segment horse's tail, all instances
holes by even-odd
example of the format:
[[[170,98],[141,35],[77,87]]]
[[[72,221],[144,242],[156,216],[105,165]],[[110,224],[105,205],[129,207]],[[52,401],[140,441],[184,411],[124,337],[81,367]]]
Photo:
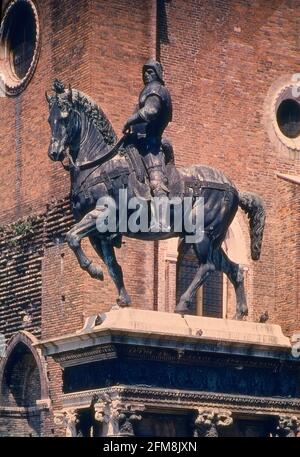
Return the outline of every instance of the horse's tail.
[[[239,192],[239,205],[243,211],[245,211],[249,219],[250,230],[251,246],[251,256],[253,260],[259,260],[260,256],[263,236],[266,215],[265,206],[263,200],[257,195],[252,193],[244,192]]]

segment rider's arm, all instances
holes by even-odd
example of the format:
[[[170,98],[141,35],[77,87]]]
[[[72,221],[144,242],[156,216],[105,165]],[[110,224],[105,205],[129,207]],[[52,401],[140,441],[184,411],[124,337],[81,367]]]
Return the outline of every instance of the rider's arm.
[[[123,132],[127,131],[131,125],[133,125],[144,122],[148,122],[154,119],[158,115],[161,108],[161,102],[160,98],[156,95],[151,95],[147,97],[144,106],[130,117],[127,121],[124,127]]]

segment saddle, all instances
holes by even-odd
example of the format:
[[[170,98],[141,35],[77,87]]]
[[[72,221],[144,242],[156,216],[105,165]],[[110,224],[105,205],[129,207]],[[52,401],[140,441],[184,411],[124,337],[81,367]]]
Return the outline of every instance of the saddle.
[[[133,145],[129,145],[120,152],[120,162],[116,161],[108,161],[104,171],[99,175],[90,179],[83,185],[73,193],[73,199],[82,193],[86,199],[92,200],[93,189],[96,185],[99,190],[99,185],[103,184],[103,195],[107,192],[117,198],[119,189],[123,188],[127,188],[128,198],[136,197],[150,202],[153,197],[150,188],[150,184],[148,174],[146,168],[138,150]],[[197,197],[202,196],[205,189],[213,189],[223,191],[230,191],[234,190],[230,182],[220,182],[220,179],[214,175],[214,169],[206,166],[191,167],[184,169],[177,169],[174,163],[174,157],[172,145],[166,140],[162,142],[164,161],[163,165],[164,173],[167,179],[167,185],[169,192],[169,198]],[[100,197],[95,195],[96,200]]]
[[[124,155],[132,172],[129,176],[128,181],[128,186],[129,190],[132,189],[134,195],[142,199],[151,200],[152,196],[150,188],[150,184],[147,171],[143,161],[138,151],[135,147],[131,145],[127,147]],[[182,182],[182,178],[179,171],[176,168],[174,162],[174,154],[172,145],[168,140],[164,139],[162,141],[162,149],[164,160],[163,167],[164,173],[167,179],[167,186],[169,190],[169,195],[171,198],[176,196],[183,197],[184,195],[184,187]]]

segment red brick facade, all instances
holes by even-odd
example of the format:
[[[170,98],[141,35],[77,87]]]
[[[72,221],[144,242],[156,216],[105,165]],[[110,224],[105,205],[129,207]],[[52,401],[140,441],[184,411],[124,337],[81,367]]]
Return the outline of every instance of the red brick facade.
[[[14,291],[18,284],[22,290],[34,295],[31,309],[25,299],[18,305],[5,289],[0,301],[1,329],[9,338],[17,331],[26,330],[41,338],[49,338],[74,331],[81,327],[86,316],[108,309],[115,302],[116,292],[107,274],[103,284],[92,280],[80,269],[74,256],[61,238],[73,221],[68,206],[69,177],[59,164],[50,162],[47,155],[50,133],[47,122],[48,110],[44,95],[56,77],[91,96],[103,109],[118,134],[136,102],[136,98],[141,86],[141,67],[145,60],[156,52],[164,67],[166,83],[172,94],[174,106],[174,120],[167,132],[174,145],[177,166],[204,163],[222,170],[232,179],[240,190],[257,192],[267,204],[267,218],[261,260],[255,263],[249,261],[247,283],[251,319],[257,321],[260,315],[268,309],[270,322],[280,324],[288,336],[300,329],[300,200],[299,185],[278,178],[277,173],[300,176],[300,155],[288,156],[269,135],[266,123],[266,102],[271,86],[284,75],[292,75],[300,71],[298,26],[300,19],[300,0],[253,1],[241,0],[192,1],[185,0],[158,1],[157,50],[153,50],[153,2],[138,0],[34,0],[39,14],[41,34],[41,48],[36,70],[27,88],[18,96],[0,98],[0,137],[1,248],[10,265],[0,263],[0,278],[10,277],[8,286]],[[166,297],[175,297],[176,268],[162,256],[165,248],[156,244],[125,239],[122,248],[117,254],[120,263],[124,268],[125,280],[135,308],[173,310]],[[34,216],[33,235],[27,243],[38,249],[32,275],[28,273],[29,262],[20,242],[7,249],[7,240],[15,238],[11,225]],[[55,408],[60,406],[61,372],[53,361],[48,361],[48,373],[51,399]],[[241,216],[245,241],[249,241],[245,216]],[[96,255],[84,241],[89,256],[96,259]],[[24,317],[24,312],[29,314],[29,324]],[[3,12],[8,2],[3,1]],[[44,432],[50,434],[50,427]]]

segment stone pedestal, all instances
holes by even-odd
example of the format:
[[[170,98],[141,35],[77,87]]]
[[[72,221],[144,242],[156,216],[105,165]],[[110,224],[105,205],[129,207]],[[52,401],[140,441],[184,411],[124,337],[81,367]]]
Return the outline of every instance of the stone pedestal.
[[[292,355],[290,340],[283,335],[280,327],[275,325],[218,319],[195,316],[186,316],[127,308],[114,310],[88,319],[83,329],[73,334],[45,341],[38,344],[45,355],[53,357],[63,368],[63,395],[64,411],[59,420],[64,422],[67,434],[74,436],[80,430],[82,417],[87,414],[94,430],[102,436],[131,436],[145,432],[146,423],[151,424],[151,417],[159,417],[162,422],[165,415],[171,423],[164,428],[173,434],[178,433],[177,421],[188,424],[184,430],[190,436],[209,436],[223,434],[222,429],[237,430],[242,427],[233,427],[236,422],[256,418],[270,420],[279,434],[288,428],[282,416],[294,417],[298,422],[300,407],[300,360]],[[295,433],[295,427],[290,424],[289,429]]]

